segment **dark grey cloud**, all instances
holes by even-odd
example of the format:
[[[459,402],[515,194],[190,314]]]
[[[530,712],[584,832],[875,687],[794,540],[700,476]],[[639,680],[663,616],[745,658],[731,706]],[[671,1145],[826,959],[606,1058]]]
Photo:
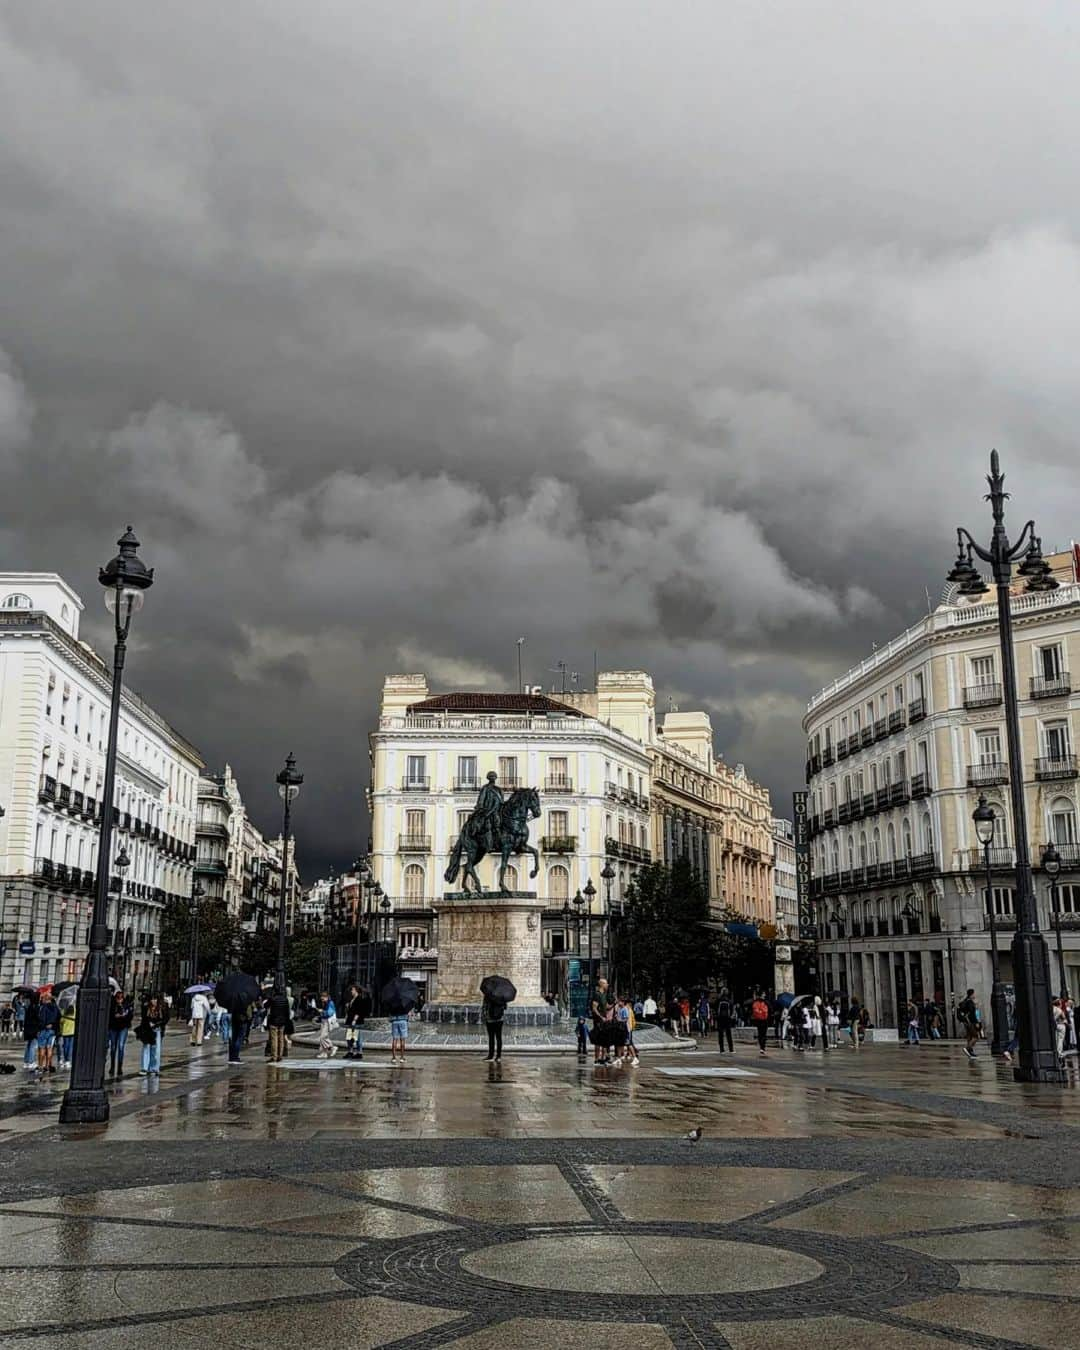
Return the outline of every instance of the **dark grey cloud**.
[[[298,820],[312,871],[363,846],[366,737],[386,670],[427,669],[435,685],[514,681],[516,637],[525,632],[529,680],[546,681],[554,664],[648,667],[665,700],[710,707],[723,752],[769,783],[780,807],[799,778],[801,706],[818,685],[916,616],[940,585],[956,517],[978,522],[985,452],[999,446],[1021,511],[1039,512],[1047,540],[1067,541],[1074,525],[1080,286],[1076,27],[1065,6],[919,2],[890,13],[849,0],[799,5],[400,3],[195,3],[179,8],[100,0],[92,7],[0,6],[0,351],[0,555],[6,566],[59,569],[85,594],[90,635],[103,642],[93,577],[120,525],[134,519],[160,579],[139,628],[131,678],[216,762],[229,757],[268,827],[278,760],[294,748],[309,777]]]

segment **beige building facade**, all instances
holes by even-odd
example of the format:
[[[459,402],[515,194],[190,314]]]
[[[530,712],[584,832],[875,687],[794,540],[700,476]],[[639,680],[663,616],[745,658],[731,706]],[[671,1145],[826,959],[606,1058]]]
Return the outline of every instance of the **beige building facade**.
[[[971,818],[981,792],[997,814],[991,887],[1004,981],[1012,978],[1008,945],[1015,930],[1014,850],[996,605],[956,596],[815,696],[805,718],[813,880],[823,981],[865,1000],[879,1025],[897,1025],[906,1000],[931,998],[949,1009],[969,986],[989,1006],[991,961],[984,860]],[[1080,668],[1080,587],[1068,553],[1051,560],[1063,585],[1048,594],[1015,593],[1012,601],[1026,806],[1041,926],[1048,932],[1055,989],[1059,975],[1048,882],[1040,867],[1043,848],[1053,840],[1064,862],[1059,888],[1067,980],[1074,996],[1080,991],[1080,931],[1069,926],[1080,912],[1080,844],[1076,741],[1080,700],[1070,672]]]

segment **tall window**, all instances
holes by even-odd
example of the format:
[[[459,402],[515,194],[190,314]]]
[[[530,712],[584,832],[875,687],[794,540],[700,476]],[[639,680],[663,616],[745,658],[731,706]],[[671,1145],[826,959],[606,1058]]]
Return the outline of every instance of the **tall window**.
[[[508,864],[505,873],[505,888],[511,891],[516,891],[518,888],[518,872],[517,867],[513,864]]]
[[[565,866],[557,865],[550,869],[548,875],[548,897],[551,902],[560,904],[569,898],[569,871]]]
[[[912,682],[912,692],[913,700],[919,700],[924,698],[924,677],[922,672],[914,672],[911,678]]]
[[[406,781],[409,786],[424,787],[426,782],[426,756],[420,755],[408,755],[406,763]]]
[[[995,663],[993,655],[970,657],[971,684],[975,686],[987,685],[995,683]]]
[[[1065,760],[1070,753],[1069,723],[1064,720],[1044,723],[1043,731],[1045,753],[1048,758],[1054,760]]]
[[[403,880],[404,901],[414,905],[423,901],[424,895],[424,870],[419,864],[410,864],[404,869]]]
[[[1001,742],[1000,731],[995,728],[977,730],[976,735],[976,747],[978,763],[982,766],[991,766],[1001,763]]]
[[[500,756],[498,760],[498,773],[500,782],[503,787],[509,789],[518,786],[518,761],[516,756]]]
[[[426,834],[426,813],[422,810],[416,810],[410,809],[405,812],[405,833],[409,839],[420,839]]]
[[[471,814],[470,810],[457,810],[457,830],[459,834],[470,818]]]
[[[11,593],[6,596],[0,604],[0,608],[7,609],[24,609],[28,610],[32,608],[32,603],[30,597],[24,594],[18,593]]]
[[[1055,845],[1074,845],[1077,841],[1076,815],[1072,802],[1067,798],[1057,798],[1051,806],[1050,819],[1050,836]]]
[[[564,757],[551,757],[548,762],[549,786],[553,788],[569,786],[569,776],[568,759]]]
[[[464,788],[476,787],[478,783],[477,772],[477,758],[473,756],[459,756],[457,763],[457,778],[458,786]]]
[[[548,834],[560,838],[566,838],[569,833],[569,813],[564,810],[549,810],[548,815]]]
[[[1064,666],[1061,646],[1057,644],[1051,644],[1038,649],[1036,653],[1036,674],[1047,680],[1059,680],[1064,672]]]

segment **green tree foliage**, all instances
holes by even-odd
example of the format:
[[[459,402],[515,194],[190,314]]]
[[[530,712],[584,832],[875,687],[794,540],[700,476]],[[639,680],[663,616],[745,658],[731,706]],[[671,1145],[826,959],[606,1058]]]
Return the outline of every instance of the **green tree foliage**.
[[[224,903],[203,900],[200,906],[198,956],[199,975],[203,976],[222,972],[230,966],[243,936],[238,920],[229,914]],[[167,977],[178,978],[180,962],[189,959],[191,944],[191,919],[188,900],[168,902],[163,913],[160,940],[162,969]]]

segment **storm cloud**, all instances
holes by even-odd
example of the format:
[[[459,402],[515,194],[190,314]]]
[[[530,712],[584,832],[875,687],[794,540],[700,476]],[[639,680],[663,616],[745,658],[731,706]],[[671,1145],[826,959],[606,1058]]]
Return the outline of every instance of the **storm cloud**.
[[[1079,35],[1069,6],[1042,4],[725,3],[353,3],[53,4],[0,3],[0,566],[61,571],[88,601],[85,635],[107,646],[95,572],[130,519],[159,578],[138,625],[130,679],[217,764],[229,758],[259,819],[274,826],[274,773],[292,748],[308,778],[296,817],[307,875],[363,850],[367,738],[384,672],[424,668],[435,686],[514,687],[517,637],[524,635],[527,680],[549,685],[559,659],[589,680],[593,665],[651,669],[661,701],[711,709],[721,751],[769,785],[782,812],[801,774],[801,709],[817,686],[923,612],[950,563],[954,523],[983,523],[982,477],[991,445],[1001,450],[1018,512],[1038,515],[1047,543],[1067,543],[1075,528],[1080,331]]]

